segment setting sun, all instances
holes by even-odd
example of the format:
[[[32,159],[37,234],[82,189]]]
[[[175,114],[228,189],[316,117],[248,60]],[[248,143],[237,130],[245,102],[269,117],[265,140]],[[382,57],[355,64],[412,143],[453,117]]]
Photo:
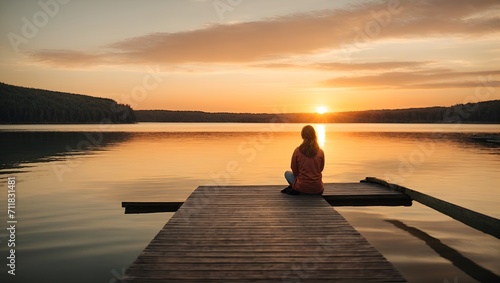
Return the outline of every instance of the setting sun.
[[[317,106],[316,109],[316,113],[320,114],[324,114],[328,112],[328,107],[326,106]]]

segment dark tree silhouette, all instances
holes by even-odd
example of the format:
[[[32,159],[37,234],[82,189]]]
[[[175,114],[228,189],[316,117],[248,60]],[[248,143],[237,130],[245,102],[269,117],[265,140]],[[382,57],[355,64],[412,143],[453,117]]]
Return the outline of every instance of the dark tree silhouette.
[[[243,113],[210,113],[198,111],[145,110],[136,110],[135,112],[138,122],[239,122],[260,123],[279,122],[302,123],[500,123],[500,100],[475,103],[460,104],[450,107],[437,107],[385,110],[377,110],[331,113],[321,115],[309,113],[265,114]]]
[[[283,114],[255,113],[211,113],[199,111],[143,110],[134,110],[128,105],[119,104],[110,99],[99,98],[88,96],[14,86],[0,83],[0,123],[6,124],[13,123],[99,123],[103,122],[116,123],[155,122],[229,122],[252,123],[280,123],[284,122],[297,123],[500,123],[500,100],[495,100],[475,103],[459,104],[449,107],[437,107],[384,110],[375,110],[348,112],[329,113],[321,115],[309,113],[287,113]]]
[[[6,124],[13,123],[100,123],[104,122],[111,123],[134,123],[136,120],[134,112],[130,106],[116,103],[114,100],[83,95],[51,91],[31,88],[21,87],[0,83],[0,123]]]

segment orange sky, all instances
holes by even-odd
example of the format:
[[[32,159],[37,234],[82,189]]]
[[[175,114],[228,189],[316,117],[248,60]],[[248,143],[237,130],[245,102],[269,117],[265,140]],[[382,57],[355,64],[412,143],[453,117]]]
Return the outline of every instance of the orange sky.
[[[107,97],[129,104],[135,109],[162,109],[240,112],[313,112],[320,104],[332,111],[419,107],[500,99],[500,5],[497,0],[447,0],[425,1],[392,0],[380,1],[327,1],[241,0],[117,1],[41,0],[37,1],[3,1],[0,5],[2,41],[0,47],[0,81],[10,84]]]

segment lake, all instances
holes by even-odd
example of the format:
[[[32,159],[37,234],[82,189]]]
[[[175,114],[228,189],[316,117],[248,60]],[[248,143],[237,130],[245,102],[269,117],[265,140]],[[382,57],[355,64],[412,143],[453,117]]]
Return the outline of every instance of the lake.
[[[0,254],[2,259],[1,282],[66,282],[118,282],[121,274],[170,218],[173,213],[137,214],[124,215],[121,201],[183,201],[200,185],[286,185],[282,173],[289,168],[292,151],[301,143],[300,132],[303,124],[139,123],[128,125],[0,125],[0,186],[4,191],[0,196],[2,211],[0,218]],[[500,219],[500,145],[475,142],[469,138],[474,134],[500,133],[500,125],[436,124],[314,124],[326,156],[324,182],[356,182],[368,176],[376,176]],[[500,274],[500,240],[484,234],[418,203],[410,207],[344,207],[335,208],[411,282],[475,282],[493,273]],[[8,237],[6,208],[7,203],[8,177],[16,177],[16,276],[7,275]],[[237,164],[241,170],[236,173],[226,171],[228,164]]]

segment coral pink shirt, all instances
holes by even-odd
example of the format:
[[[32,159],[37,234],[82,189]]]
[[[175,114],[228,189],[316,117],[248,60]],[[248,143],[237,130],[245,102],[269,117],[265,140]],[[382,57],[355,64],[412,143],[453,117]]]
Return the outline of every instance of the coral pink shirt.
[[[322,180],[322,172],[324,168],[324,164],[325,160],[324,151],[320,148],[315,157],[308,157],[301,152],[297,147],[292,156],[291,164],[291,168],[293,173],[296,177],[295,181],[293,185],[293,189],[303,193],[310,194],[318,194],[323,192],[324,188]]]

